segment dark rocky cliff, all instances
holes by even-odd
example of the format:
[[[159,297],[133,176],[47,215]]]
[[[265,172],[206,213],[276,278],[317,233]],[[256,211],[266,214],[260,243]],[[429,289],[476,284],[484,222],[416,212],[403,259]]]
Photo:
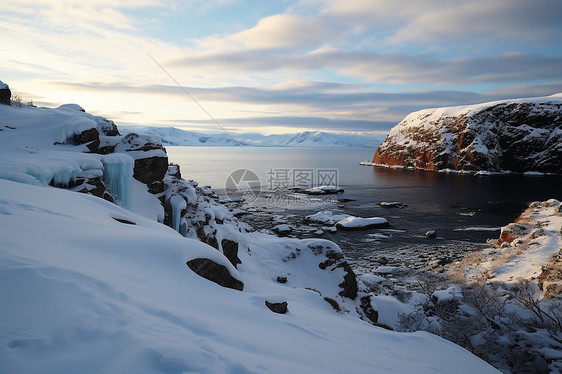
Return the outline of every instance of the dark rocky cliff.
[[[376,151],[372,162],[390,166],[394,165],[432,170],[449,169],[471,171],[502,171],[525,172],[531,171],[555,173],[560,173],[562,169],[562,94],[539,98],[511,100],[461,107],[430,109],[412,113],[390,131],[389,135]]]

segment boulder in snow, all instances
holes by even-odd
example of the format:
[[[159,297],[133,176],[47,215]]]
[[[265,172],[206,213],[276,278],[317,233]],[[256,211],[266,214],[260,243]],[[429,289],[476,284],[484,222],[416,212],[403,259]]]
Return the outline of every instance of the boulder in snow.
[[[227,259],[231,262],[234,267],[237,268],[237,264],[241,264],[241,260],[238,257],[238,253],[239,245],[237,242],[227,239],[223,239],[221,242],[223,253]]]
[[[206,258],[196,258],[186,262],[186,264],[191,270],[200,276],[224,287],[230,288],[241,291],[243,290],[244,286],[243,282],[233,277],[225,266],[218,264],[210,259]]]
[[[272,312],[280,314],[284,314],[287,312],[288,308],[288,304],[286,301],[280,302],[270,302],[266,300],[265,304]]]

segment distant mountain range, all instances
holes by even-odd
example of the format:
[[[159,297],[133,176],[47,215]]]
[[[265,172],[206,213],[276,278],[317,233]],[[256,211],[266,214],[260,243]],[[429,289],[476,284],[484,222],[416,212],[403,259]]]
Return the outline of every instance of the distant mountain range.
[[[134,132],[145,134],[157,135],[161,137],[163,145],[174,146],[252,146],[272,147],[274,146],[293,147],[345,147],[368,148],[376,148],[382,141],[386,135],[363,135],[334,133],[319,131],[308,131],[291,134],[276,134],[266,135],[255,133],[231,133],[230,135],[226,133],[220,133],[208,134],[184,130],[173,127],[158,127],[130,126],[128,127],[120,126],[121,133]]]

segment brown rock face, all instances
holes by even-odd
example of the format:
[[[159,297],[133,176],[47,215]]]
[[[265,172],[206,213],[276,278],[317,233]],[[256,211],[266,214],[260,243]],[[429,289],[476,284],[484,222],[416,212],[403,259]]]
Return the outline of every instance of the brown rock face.
[[[452,169],[457,170],[478,171],[482,170],[495,171],[507,170],[517,172],[533,171],[559,173],[562,168],[562,96],[556,95],[527,102],[507,102],[461,108],[446,108],[420,111],[412,113],[390,131],[389,135],[376,151],[373,159],[374,163],[392,166],[396,165],[431,170]]]

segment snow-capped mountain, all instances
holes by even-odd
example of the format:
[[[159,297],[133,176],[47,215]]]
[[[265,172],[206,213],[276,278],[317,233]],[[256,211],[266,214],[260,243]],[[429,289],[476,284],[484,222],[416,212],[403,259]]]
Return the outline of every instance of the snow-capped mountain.
[[[374,148],[383,140],[384,135],[368,135],[345,134],[317,131],[307,131],[294,134],[276,134],[266,135],[255,133],[216,133],[208,134],[197,132],[184,130],[173,127],[143,127],[129,126],[127,127],[120,127],[122,132],[139,132],[145,134],[151,134],[161,136],[163,145],[178,146],[276,146],[299,147],[341,147]]]
[[[470,171],[481,171],[547,172],[558,173],[562,170],[562,94],[545,97],[498,101],[475,105],[422,110],[409,114],[405,119],[392,129],[385,140],[378,148],[374,156],[373,163],[436,170],[448,169]]]

